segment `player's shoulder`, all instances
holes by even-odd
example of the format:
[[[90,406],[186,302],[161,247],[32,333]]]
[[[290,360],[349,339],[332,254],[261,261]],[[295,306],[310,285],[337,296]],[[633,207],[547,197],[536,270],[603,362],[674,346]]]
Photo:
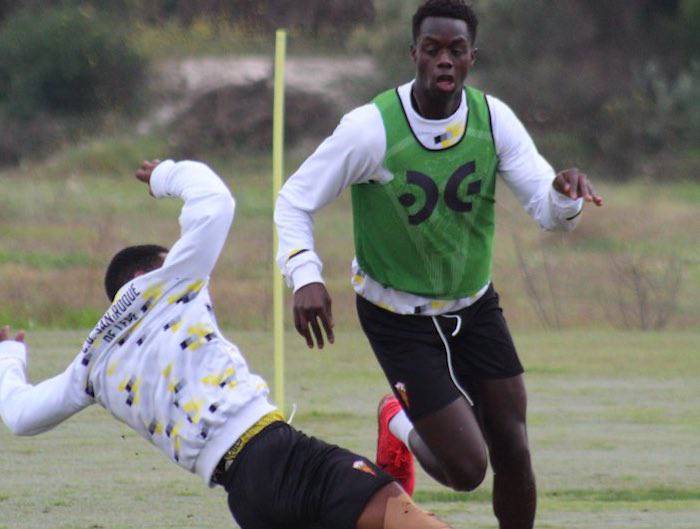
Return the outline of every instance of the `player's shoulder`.
[[[358,107],[345,114],[341,120],[341,124],[346,124],[350,126],[363,127],[381,125],[381,116],[379,110],[373,101]]]
[[[509,122],[518,119],[514,111],[509,105],[499,98],[489,93],[485,93],[486,101],[493,121],[505,121]]]
[[[357,146],[364,145],[371,149],[373,145],[384,140],[385,134],[383,122],[378,108],[372,103],[368,103],[352,110],[343,116],[337,129],[334,134],[350,141]]]

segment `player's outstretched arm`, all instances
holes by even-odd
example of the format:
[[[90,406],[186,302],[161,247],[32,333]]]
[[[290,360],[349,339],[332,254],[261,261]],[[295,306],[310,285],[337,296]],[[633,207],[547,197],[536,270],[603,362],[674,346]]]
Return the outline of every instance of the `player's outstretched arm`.
[[[12,340],[9,326],[0,329],[0,417],[12,432],[17,435],[36,435],[52,428],[92,403],[92,399],[86,393],[86,372],[78,357],[65,372],[53,378],[34,386],[28,383],[26,377],[27,355],[23,332],[18,333]]]
[[[543,229],[570,231],[576,227],[585,201],[599,206],[603,205],[603,199],[595,191],[587,176],[576,169],[568,169],[556,174],[550,164],[541,156],[528,132],[512,110],[504,103],[495,97],[487,96],[492,118],[492,129],[499,159],[499,173],[525,209],[538,223]]]
[[[144,161],[135,174],[137,179],[149,185],[150,192],[155,198],[176,197],[185,201],[179,220],[181,227],[181,236],[169,252],[162,268],[163,273],[170,273],[174,276],[203,278],[211,274],[226,240],[234,216],[235,202],[230,192],[222,180],[206,165],[200,162],[188,161],[175,162],[171,160],[162,161],[155,160],[151,162]]]

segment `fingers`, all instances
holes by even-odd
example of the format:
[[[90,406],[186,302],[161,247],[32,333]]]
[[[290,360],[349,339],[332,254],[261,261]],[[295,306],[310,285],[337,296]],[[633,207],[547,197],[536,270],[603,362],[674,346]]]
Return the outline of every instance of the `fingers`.
[[[314,345],[311,335],[308,328],[308,321],[305,316],[302,315],[301,310],[295,307],[294,312],[294,319],[295,327],[297,331],[301,336],[305,338],[307,345],[310,349],[313,349]]]
[[[308,309],[294,308],[294,318],[295,328],[300,335],[305,338],[307,345],[310,349],[314,348],[314,339],[319,349],[323,349],[325,344],[323,332],[321,326],[323,327],[329,343],[333,344],[334,340],[332,315],[325,309],[306,308]]]
[[[586,202],[593,203],[599,207],[603,205],[603,198],[596,194],[592,185],[585,174],[580,174],[579,179],[579,196],[583,197]]]
[[[589,190],[588,190],[591,197],[591,201],[597,206],[599,207],[603,205],[603,198],[595,192],[594,187],[593,189],[592,183],[591,185],[589,181],[588,186]]]
[[[136,178],[140,181],[146,183],[150,182],[150,178],[153,171],[160,163],[160,159],[155,159],[152,161],[143,160],[139,168],[135,173]]]
[[[325,306],[323,312],[321,312],[319,316],[327,337],[330,344],[334,344],[334,339],[333,326],[334,326],[331,307],[331,303],[330,298],[327,298]]]
[[[563,171],[557,175],[554,184],[555,189],[565,195],[574,200],[582,198],[587,202],[596,204],[598,206],[603,206],[603,200],[601,196],[596,193],[586,174],[581,172],[575,168],[571,168]]]
[[[10,340],[11,333],[11,329],[9,325],[0,328],[0,342]],[[19,342],[24,342],[26,334],[24,330],[20,330],[17,334],[12,340]]]
[[[577,170],[572,170],[566,175],[568,187],[569,187],[568,194],[571,199],[575,199],[579,198],[579,183],[580,179],[579,174]]]
[[[304,337],[309,348],[314,348],[314,339],[320,350],[325,346],[324,330],[328,343],[334,343],[333,322],[331,307],[331,298],[322,282],[307,284],[295,292],[294,303],[294,321],[297,332]]]
[[[324,345],[323,335],[318,322],[318,318],[315,314],[310,321],[312,330],[315,337],[319,349],[323,349]]]

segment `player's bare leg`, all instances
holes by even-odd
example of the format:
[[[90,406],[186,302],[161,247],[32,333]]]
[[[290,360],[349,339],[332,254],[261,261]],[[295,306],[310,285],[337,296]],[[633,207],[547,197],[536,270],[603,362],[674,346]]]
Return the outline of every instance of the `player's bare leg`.
[[[410,449],[422,466],[434,479],[458,491],[471,491],[482,483],[485,476],[487,465],[487,457],[486,444],[476,417],[472,408],[466,400],[460,397],[445,407],[414,422],[414,430],[409,438]]]
[[[529,529],[533,527],[536,509],[536,484],[531,462],[526,425],[527,398],[523,375],[506,379],[486,380],[479,382],[479,393],[484,432],[487,440],[492,468],[494,472],[493,497],[493,508],[502,529]]]
[[[450,529],[450,527],[432,514],[424,511],[417,506],[398,484],[391,483],[378,491],[366,506],[357,523],[357,529]]]

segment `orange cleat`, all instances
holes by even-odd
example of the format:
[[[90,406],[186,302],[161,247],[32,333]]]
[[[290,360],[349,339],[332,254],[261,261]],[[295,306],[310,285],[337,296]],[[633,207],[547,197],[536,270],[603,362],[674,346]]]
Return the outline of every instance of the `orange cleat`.
[[[376,461],[378,467],[396,479],[408,495],[412,496],[415,484],[415,476],[413,456],[406,445],[391,433],[389,426],[390,420],[401,410],[401,406],[397,398],[392,395],[386,395],[380,401],[378,409],[378,435]]]

